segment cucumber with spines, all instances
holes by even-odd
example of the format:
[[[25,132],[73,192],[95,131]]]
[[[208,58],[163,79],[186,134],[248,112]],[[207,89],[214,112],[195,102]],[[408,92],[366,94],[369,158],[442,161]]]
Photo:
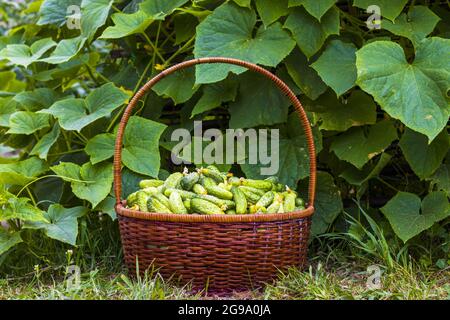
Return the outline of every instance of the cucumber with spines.
[[[305,207],[305,203],[303,199],[299,197],[298,196],[295,200],[295,205],[298,207]]]
[[[165,181],[164,186],[167,188],[175,188],[179,187],[180,182],[183,177],[183,174],[179,172],[175,172],[170,175],[169,176]]]
[[[175,191],[173,192],[172,192],[168,200],[169,200],[169,207],[170,209],[173,213],[186,214],[188,213],[188,211],[184,205],[183,201],[179,193]]]
[[[242,186],[238,187],[242,190],[243,190],[256,194],[260,197],[262,197],[266,192],[263,190],[251,187],[245,186]]]
[[[252,192],[246,188],[245,188],[242,186],[237,187],[240,189],[245,196],[247,200],[247,202],[254,204],[256,204],[261,197],[263,195],[259,195],[257,194]]]
[[[198,183],[197,183],[193,185],[192,190],[194,192],[197,194],[207,194],[207,190],[204,187],[204,186]]]
[[[164,194],[158,193],[156,193],[151,196],[157,199],[157,200],[167,207],[170,208],[169,199],[170,198],[167,198]]]
[[[266,191],[272,190],[273,184],[271,181],[265,180],[244,179],[243,179],[241,179],[242,181],[242,185],[245,186],[263,190]]]
[[[241,214],[242,214],[246,213],[247,209],[247,200],[245,194],[238,188],[240,187],[233,186],[231,189],[232,195],[233,193],[233,198],[236,204],[236,213]]]
[[[156,187],[160,186],[164,184],[164,182],[163,180],[155,179],[144,179],[139,182],[139,187],[142,189],[149,187]]]
[[[173,213],[170,209],[163,204],[157,199],[151,196],[152,197],[149,197],[148,201],[150,201],[149,206],[152,209],[151,212],[160,213]]]
[[[191,210],[194,212],[202,214],[224,214],[224,211],[218,206],[209,201],[198,198],[193,198],[191,201]]]
[[[236,214],[236,211],[233,209],[227,209],[225,212],[225,214],[232,215]]]
[[[201,168],[200,171],[200,173],[204,175],[206,177],[208,177],[212,179],[217,183],[219,183],[224,182],[225,178],[221,175],[220,171],[218,171],[206,168]]]
[[[294,192],[286,192],[284,193],[283,208],[285,212],[289,212],[293,211],[296,205],[295,202],[295,200],[297,196]]]
[[[267,213],[277,213],[279,210],[281,203],[282,202],[277,199],[275,199],[267,208]]]
[[[183,176],[183,178],[181,178],[180,183],[181,188],[188,191],[192,189],[192,188],[199,180],[199,173],[195,172],[191,172]]]
[[[179,189],[173,188],[168,188],[164,191],[164,195],[168,197],[170,197],[171,193],[175,191],[179,193],[183,200],[190,199],[197,195],[193,192]]]
[[[136,203],[138,206],[140,211],[145,212],[149,211],[148,210],[147,203],[149,196],[146,192],[140,191],[137,194],[137,199]]]
[[[223,199],[230,200],[233,198],[233,194],[229,191],[216,185],[213,179],[206,176],[203,180],[203,185],[209,194],[217,197]]]
[[[272,203],[275,196],[275,193],[272,191],[268,191],[260,198],[256,204],[256,206],[261,207],[266,207],[270,205]]]

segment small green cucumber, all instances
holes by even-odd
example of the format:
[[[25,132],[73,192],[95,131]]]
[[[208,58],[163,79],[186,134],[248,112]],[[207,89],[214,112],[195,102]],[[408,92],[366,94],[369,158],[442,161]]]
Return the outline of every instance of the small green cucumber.
[[[167,198],[164,194],[158,193],[153,194],[155,195],[151,195],[164,205],[169,208],[170,208],[169,199],[170,198]]]
[[[170,197],[171,193],[175,191],[179,193],[183,200],[190,199],[196,196],[197,195],[193,192],[179,189],[171,188],[167,188],[164,192],[164,194],[166,197]]]
[[[235,186],[240,186],[241,184],[241,180],[237,177],[233,177],[233,176],[228,178],[228,184]]]
[[[239,188],[244,191],[244,190],[255,194],[259,196],[260,197],[262,197],[266,192],[263,190],[251,187],[245,186],[240,186]]]
[[[260,198],[256,204],[256,206],[261,207],[266,207],[270,205],[272,203],[275,196],[275,193],[272,191],[268,191]]]
[[[253,204],[256,204],[261,197],[263,195],[259,195],[257,194],[252,192],[246,188],[242,187],[244,186],[239,186],[241,187],[238,187],[242,192],[245,196],[247,200],[247,202],[249,202]]]
[[[297,197],[295,193],[291,192],[286,192],[284,195],[283,207],[285,212],[289,212],[293,211],[296,205],[295,201],[296,197]]]
[[[136,205],[137,198],[137,194],[139,191],[135,192],[134,192],[130,194],[127,198],[127,206],[130,207],[134,205],[135,203]]]
[[[203,214],[224,214],[224,212],[221,208],[209,201],[198,198],[193,198],[191,201],[191,208],[193,212]]]
[[[225,214],[233,215],[237,213],[236,212],[234,209],[229,209],[225,211]]]
[[[285,212],[283,202],[281,202],[278,210],[277,213],[284,213]]]
[[[185,190],[191,190],[194,185],[199,181],[199,174],[196,172],[191,172],[191,173],[184,175],[182,179],[180,181],[180,186]]]
[[[222,199],[220,199],[214,196],[210,195],[195,195],[194,198],[197,198],[211,202],[216,205],[222,208],[235,208],[236,205],[234,201],[230,200]]]
[[[221,171],[218,171],[206,168],[204,168],[200,169],[200,171],[203,175],[212,179],[217,183],[224,182],[224,178],[220,172]]]
[[[191,212],[191,200],[189,199],[187,199],[183,201],[183,203],[185,207],[188,211],[189,212]]]
[[[267,207],[267,213],[277,213],[279,210],[281,203],[278,199],[275,199],[269,207]]]
[[[276,176],[269,176],[271,177],[267,177],[267,178],[263,180],[268,181],[269,181],[273,183],[273,184],[277,184],[279,182],[279,178]]]
[[[139,210],[143,212],[147,212],[148,210],[147,205],[147,201],[149,197],[150,196],[146,193],[142,191],[139,191],[137,194],[137,200],[136,202],[139,207]]]
[[[296,206],[293,211],[300,211],[305,210],[305,207],[303,206]]]
[[[148,209],[149,207],[150,212],[159,213],[172,213],[172,211],[167,207],[163,204],[157,199],[153,197],[149,197],[147,203]]]
[[[247,200],[245,195],[238,187],[234,186],[231,189],[232,195],[233,193],[233,198],[236,204],[236,213],[241,214],[242,214],[246,213],[247,209]]]
[[[304,207],[305,205],[304,200],[302,198],[298,197],[295,200],[295,205],[298,207]]]
[[[193,185],[192,190],[197,194],[207,194],[207,192],[203,185],[202,185],[198,183],[197,183]]]
[[[160,186],[164,184],[164,181],[157,179],[144,179],[139,182],[139,187],[143,189],[149,187],[156,187]]]
[[[268,191],[272,189],[273,184],[271,181],[263,180],[243,179],[242,180],[242,185],[245,186],[260,189],[266,191]]]
[[[179,193],[175,191],[173,192],[172,192],[169,198],[169,206],[170,210],[174,213],[187,214],[188,212]]]
[[[216,185],[213,179],[206,176],[203,180],[203,185],[207,191],[208,194],[215,196],[222,199],[230,200],[233,198],[233,194],[229,191]]]
[[[145,187],[147,188],[143,188],[141,191],[146,193],[146,194],[150,196],[151,195],[158,193],[158,191],[156,187]]]
[[[183,177],[183,174],[179,172],[175,172],[170,175],[169,176],[165,181],[164,186],[167,188],[177,188],[179,185],[180,181]]]

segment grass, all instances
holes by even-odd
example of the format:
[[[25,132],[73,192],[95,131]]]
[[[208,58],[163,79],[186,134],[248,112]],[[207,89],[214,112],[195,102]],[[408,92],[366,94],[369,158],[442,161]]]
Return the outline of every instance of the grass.
[[[442,270],[432,266],[420,264],[420,260],[411,256],[412,250],[411,246],[400,243],[398,239],[387,236],[382,228],[361,209],[359,217],[347,215],[346,220],[349,227],[345,233],[331,233],[315,238],[310,247],[310,266],[305,270],[291,269],[280,275],[278,280],[260,291],[237,293],[229,297],[235,299],[419,299],[450,299],[450,266]],[[189,287],[178,287],[169,279],[163,279],[156,271],[150,271],[143,276],[132,279],[126,275],[121,263],[122,257],[117,236],[110,231],[115,229],[108,225],[99,239],[88,237],[88,231],[82,228],[81,237],[86,239],[73,251],[63,247],[50,247],[58,251],[59,259],[57,263],[45,259],[41,260],[45,266],[35,265],[29,273],[18,272],[10,268],[0,280],[0,299],[180,299],[209,299],[218,297],[190,293]],[[79,285],[68,286],[71,282],[65,271],[67,267],[74,264],[80,266],[82,273]],[[23,265],[25,260],[30,265],[33,260],[25,255],[19,255]],[[374,270],[380,270],[379,282],[373,281]],[[9,260],[19,264],[20,260]]]

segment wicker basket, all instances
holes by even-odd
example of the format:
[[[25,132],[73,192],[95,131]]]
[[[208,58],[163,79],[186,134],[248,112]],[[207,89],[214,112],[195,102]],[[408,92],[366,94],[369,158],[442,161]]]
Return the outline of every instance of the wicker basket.
[[[279,271],[291,266],[303,267],[307,260],[307,247],[315,194],[316,172],[316,161],[314,145],[310,124],[300,102],[284,82],[268,71],[254,64],[235,59],[219,57],[212,57],[190,60],[177,64],[163,71],[145,84],[131,100],[122,117],[116,139],[114,159],[114,184],[116,200],[116,211],[118,216],[126,266],[131,274],[135,274],[137,260],[140,272],[152,265],[158,268],[163,277],[174,277],[184,283],[190,282],[195,290],[207,288],[208,292],[225,293],[258,288],[275,278]],[[180,69],[203,63],[226,63],[244,67],[261,74],[273,81],[291,101],[299,115],[306,136],[310,161],[309,196],[306,210],[280,214],[215,215],[145,213],[126,208],[125,203],[121,198],[121,153],[124,130],[133,109],[142,96],[162,78]]]

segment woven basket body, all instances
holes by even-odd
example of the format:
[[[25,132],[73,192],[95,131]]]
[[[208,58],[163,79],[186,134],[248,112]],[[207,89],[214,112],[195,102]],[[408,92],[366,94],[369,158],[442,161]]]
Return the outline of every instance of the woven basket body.
[[[119,126],[116,142],[114,158],[114,183],[116,199],[116,205],[126,265],[130,273],[135,275],[137,262],[141,272],[152,266],[158,268],[163,277],[179,280],[184,284],[191,283],[194,290],[206,289],[210,292],[224,293],[258,288],[276,277],[279,271],[291,266],[302,268],[306,263],[308,240],[315,193],[316,171],[316,159],[311,129],[305,113],[294,93],[278,78],[268,71],[256,65],[235,59],[218,57],[189,60],[173,66],[154,77],[141,88],[132,99],[126,109]],[[305,131],[310,159],[309,196],[306,209],[301,211],[279,214],[215,215],[145,213],[126,208],[125,202],[121,200],[121,153],[124,129],[134,107],[141,97],[156,83],[169,74],[181,69],[200,63],[227,63],[242,66],[262,74],[272,80],[291,100],[300,117],[300,121]]]

